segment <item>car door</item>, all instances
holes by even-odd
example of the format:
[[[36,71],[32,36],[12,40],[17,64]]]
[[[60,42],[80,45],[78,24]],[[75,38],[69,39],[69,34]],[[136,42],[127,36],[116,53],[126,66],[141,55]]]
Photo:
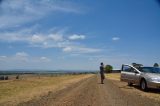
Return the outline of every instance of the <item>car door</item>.
[[[128,74],[128,81],[134,83],[135,83],[135,73],[134,68],[130,67],[130,72]]]
[[[128,82],[129,78],[128,76],[130,73],[130,69],[131,67],[127,65],[122,65],[121,76],[121,81],[123,81]]]
[[[137,70],[136,68],[130,66],[130,73],[129,71],[127,78],[128,76],[128,81],[132,83],[138,83],[139,81],[140,74]]]

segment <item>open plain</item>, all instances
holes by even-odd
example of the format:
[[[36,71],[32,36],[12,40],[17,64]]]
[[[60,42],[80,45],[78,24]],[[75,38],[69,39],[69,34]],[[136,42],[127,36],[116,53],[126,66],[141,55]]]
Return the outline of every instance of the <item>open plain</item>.
[[[141,91],[137,86],[128,87],[126,83],[122,82],[120,82],[119,78],[119,74],[107,74],[106,77],[104,84],[100,84],[99,81],[100,83],[99,75],[93,75],[87,74],[89,75],[79,75],[67,76],[50,78],[51,81],[48,82],[49,79],[45,77],[43,78],[38,79],[34,82],[30,81],[32,80],[26,80],[29,81],[27,85],[31,86],[30,89],[26,87],[27,88],[23,88],[23,92],[14,94],[13,93],[11,97],[5,97],[4,100],[2,96],[1,95],[0,105],[3,106],[7,106],[5,105],[11,106],[15,105],[20,106],[160,106],[160,90],[155,90],[151,89],[149,92],[145,92]],[[0,82],[1,86],[7,82]],[[39,82],[41,84],[37,85],[36,86],[35,82]],[[29,83],[33,83],[33,86],[29,85]],[[45,82],[43,84],[43,81],[47,81]],[[0,92],[2,92],[2,88],[1,90]],[[22,91],[20,90],[21,91],[16,91],[18,92]],[[19,83],[21,82],[20,80]],[[17,89],[19,88],[14,88]]]

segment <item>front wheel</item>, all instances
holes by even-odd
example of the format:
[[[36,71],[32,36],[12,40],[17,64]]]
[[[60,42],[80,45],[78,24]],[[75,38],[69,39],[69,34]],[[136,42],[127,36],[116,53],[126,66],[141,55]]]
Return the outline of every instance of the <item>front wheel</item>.
[[[140,86],[143,91],[147,91],[148,89],[146,81],[143,79],[141,82]]]

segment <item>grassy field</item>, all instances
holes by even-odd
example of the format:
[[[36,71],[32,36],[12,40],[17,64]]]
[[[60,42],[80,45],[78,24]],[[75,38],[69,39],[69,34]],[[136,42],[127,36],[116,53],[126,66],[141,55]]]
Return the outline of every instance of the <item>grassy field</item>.
[[[107,73],[109,74],[105,74],[105,77],[108,79],[116,80],[120,81],[120,73]]]
[[[16,80],[12,80],[0,81],[0,103],[16,104],[22,101],[27,101],[32,99],[33,98],[41,96],[46,94],[50,91],[55,91],[59,89],[61,89],[68,85],[76,82],[80,80],[88,77],[92,75],[64,75],[62,76],[53,77],[45,76],[41,77],[37,76],[33,76],[29,77],[29,76],[22,79]]]

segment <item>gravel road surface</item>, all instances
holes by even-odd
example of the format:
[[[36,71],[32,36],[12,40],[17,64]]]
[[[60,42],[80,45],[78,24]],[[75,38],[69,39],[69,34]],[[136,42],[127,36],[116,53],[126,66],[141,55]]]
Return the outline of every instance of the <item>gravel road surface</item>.
[[[63,89],[56,92],[48,92],[48,95],[43,96],[38,99],[34,99],[30,101],[21,103],[17,106],[160,106],[160,103],[157,102],[151,99],[143,97],[133,93],[129,93],[121,90],[118,86],[114,84],[112,80],[106,79],[105,80],[104,84],[102,84],[98,83],[100,82],[99,75],[95,75],[89,78],[85,79],[84,79],[78,82]]]

